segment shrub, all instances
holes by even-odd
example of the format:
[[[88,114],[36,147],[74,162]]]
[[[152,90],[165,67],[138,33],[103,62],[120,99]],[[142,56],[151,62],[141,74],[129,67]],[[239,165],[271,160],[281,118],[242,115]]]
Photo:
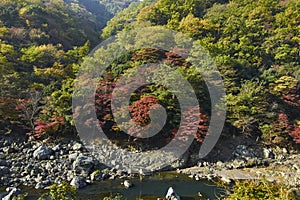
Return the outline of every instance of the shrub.
[[[296,200],[296,197],[294,193],[293,195],[293,189],[287,187],[287,186],[279,184],[280,183],[273,183],[269,182],[264,179],[260,180],[256,180],[238,181],[236,183],[232,189],[229,193],[228,197],[225,198],[228,200],[232,200],[241,199],[245,200],[260,199],[285,200],[287,199],[292,200]]]
[[[300,144],[300,127],[298,125],[294,125],[294,127],[292,128],[294,128],[290,135],[291,135],[291,136],[296,143],[299,144]]]
[[[281,133],[285,135],[289,135],[288,134],[290,130],[289,120],[287,114],[283,113],[279,113],[278,116],[278,120],[276,124],[275,125],[276,132]]]
[[[135,52],[132,57],[132,60],[135,61],[139,61],[145,63],[153,63],[158,62],[158,61],[163,59],[166,58],[165,52],[162,50],[158,49],[148,48],[149,49],[144,49],[140,51]]]
[[[43,195],[37,200],[73,200],[77,199],[77,192],[76,188],[72,186],[65,181],[63,181],[60,185],[56,184],[51,185],[49,193]]]
[[[278,111],[276,118],[274,118],[274,120],[268,124],[264,124],[264,125],[260,127],[263,133],[263,136],[266,141],[268,141],[272,144],[279,145],[283,145],[285,146],[289,144],[291,140],[291,135],[290,137],[291,132],[291,128],[289,116],[285,113],[282,111]]]
[[[231,93],[226,96],[226,99],[228,115],[227,119],[230,122],[244,134],[249,136],[258,134],[260,130],[257,130],[258,125],[264,122],[267,118],[266,114],[268,106],[266,102],[267,97],[266,92],[264,87],[264,83],[255,79],[250,81],[250,80],[243,82],[240,89],[239,88],[239,93],[235,95]]]
[[[42,94],[39,92],[38,91],[34,92],[28,93],[29,97],[25,99],[18,99],[17,106],[16,104],[15,110],[18,112],[20,120],[21,120],[23,125],[25,129],[30,130],[31,133],[34,133],[35,126],[34,123],[36,119],[42,108],[41,106]]]
[[[143,97],[142,99],[135,102],[134,103],[129,109],[131,113],[132,117],[132,119],[135,123],[139,125],[144,126],[150,123],[150,119],[151,120],[149,116],[151,107],[158,104],[158,101],[156,97],[154,96],[145,96],[147,97]]]
[[[194,135],[198,142],[203,142],[208,130],[208,117],[202,113],[201,112],[199,113],[200,108],[198,107],[190,107],[189,110],[184,113],[183,112],[184,116],[189,116],[186,123],[182,123],[182,128],[184,136],[185,135],[196,134]],[[190,130],[194,128],[197,128],[197,132],[195,133]]]
[[[26,200],[28,195],[28,193],[24,193],[26,194],[21,194],[17,196],[13,197],[13,199],[11,200]]]
[[[13,125],[20,124],[18,113],[15,109],[17,102],[15,99],[8,97],[0,97],[0,133],[4,132],[11,132],[11,129]]]
[[[34,123],[35,127],[34,130],[34,134],[32,134],[36,137],[39,137],[44,134],[51,134],[57,132],[62,124],[64,123],[64,117],[60,116],[62,117],[55,117],[51,119],[47,122],[39,120],[35,121]]]

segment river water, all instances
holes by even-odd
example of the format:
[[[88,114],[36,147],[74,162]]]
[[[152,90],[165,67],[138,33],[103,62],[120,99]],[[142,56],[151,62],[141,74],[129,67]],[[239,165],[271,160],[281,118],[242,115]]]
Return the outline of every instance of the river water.
[[[167,192],[169,187],[173,187],[176,192],[181,196],[183,200],[213,199],[217,199],[222,195],[223,190],[217,186],[212,182],[204,180],[197,181],[188,177],[187,175],[179,174],[175,172],[164,172],[160,173],[155,173],[154,175],[131,179],[129,181],[133,183],[133,187],[127,189],[121,184],[124,180],[107,180],[98,182],[78,190],[78,196],[80,200],[102,200],[106,196],[113,196],[117,194],[121,195],[123,200],[135,200],[139,198],[139,197],[144,200],[157,200],[157,198],[163,198]],[[27,199],[31,200],[37,199],[42,193],[42,191],[28,188],[23,188],[23,192],[27,192],[29,194]]]

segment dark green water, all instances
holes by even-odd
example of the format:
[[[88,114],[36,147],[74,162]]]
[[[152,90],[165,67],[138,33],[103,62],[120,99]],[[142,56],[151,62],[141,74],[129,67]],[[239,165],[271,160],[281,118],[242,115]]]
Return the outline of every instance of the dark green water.
[[[156,200],[158,197],[163,198],[167,192],[169,187],[173,187],[176,192],[181,196],[183,200],[210,199],[218,199],[222,193],[222,189],[218,187],[211,182],[205,181],[204,180],[198,181],[192,179],[184,175],[173,172],[165,172],[161,173],[157,173],[151,176],[143,177],[142,180],[139,178],[132,179],[129,181],[135,185],[131,188],[127,189],[121,184],[124,181],[120,180],[111,180],[101,181],[88,186],[78,191],[79,199],[86,200],[102,200],[106,196],[120,194],[124,200],[134,200],[140,197],[144,200]],[[28,199],[36,199],[42,192],[32,189],[24,188],[25,192],[29,193]],[[203,196],[201,197],[198,196],[199,191]]]
[[[114,194],[119,193],[123,197],[122,199],[134,200],[137,197],[143,197],[143,199],[157,199],[157,197],[164,197],[169,187],[173,187],[176,192],[182,197],[184,197],[187,199],[217,199],[222,191],[222,189],[217,187],[216,185],[210,182],[206,181],[197,181],[190,178],[185,175],[174,173],[167,172],[165,173],[158,173],[152,176],[148,177],[144,177],[142,181],[138,179],[129,180],[135,185],[132,188],[126,189],[121,184],[122,181],[109,181],[101,182],[96,185],[93,185],[81,190],[80,195],[82,199],[88,199],[95,200],[107,195],[111,193]],[[199,198],[198,195],[199,191],[203,196],[203,198]]]

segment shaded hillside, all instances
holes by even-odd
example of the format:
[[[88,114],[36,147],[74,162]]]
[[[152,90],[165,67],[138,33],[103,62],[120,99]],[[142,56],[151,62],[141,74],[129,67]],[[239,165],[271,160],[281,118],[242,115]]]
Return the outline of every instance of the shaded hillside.
[[[99,1],[103,4],[105,5],[108,10],[109,11],[113,14],[115,14],[125,8],[129,6],[130,4],[130,3],[134,2],[138,2],[141,0],[97,0]]]
[[[83,45],[88,40],[95,45],[100,42],[99,34],[106,23],[112,16],[106,11],[104,6],[92,1],[85,1],[85,4],[72,3],[66,4],[62,0],[48,1],[0,1],[0,18],[2,29],[6,28],[8,32],[4,38],[7,43],[20,47],[29,46],[34,44],[38,45],[43,44],[62,44],[64,49],[69,49],[73,47]]]
[[[107,12],[104,6],[95,1],[91,1],[87,0],[76,3],[75,1],[66,3],[61,0],[6,0],[0,2],[0,78],[1,82],[0,91],[0,110],[1,132],[18,128],[26,129],[29,127],[34,127],[34,116],[42,109],[40,101],[47,102],[46,96],[50,96],[53,92],[62,88],[62,82],[67,82],[68,78],[75,78],[75,73],[82,58],[88,54],[89,50],[101,41],[100,34],[107,21],[111,18],[111,14]],[[18,108],[27,114],[17,115],[16,113],[17,105],[23,105],[23,100],[35,98],[35,110],[28,104]],[[20,116],[25,117],[22,119],[18,119]],[[50,110],[50,118],[53,117]]]
[[[96,19],[96,23],[98,23],[98,28],[100,28],[100,30],[98,29],[97,31],[99,32],[103,28],[106,26],[106,22],[113,17],[113,15],[106,6],[97,0],[63,0],[67,3],[70,4],[71,7],[76,9],[77,6],[81,7],[81,9],[85,10],[86,13],[88,13],[89,17],[95,19]]]
[[[134,2],[129,5],[130,6],[126,8],[117,13],[115,17],[110,20],[105,28],[103,29],[102,38],[104,38],[104,39],[116,34],[118,31],[129,28],[134,24],[138,15],[144,7],[149,5],[153,2],[155,2],[155,0],[144,0],[146,1],[138,2]]]

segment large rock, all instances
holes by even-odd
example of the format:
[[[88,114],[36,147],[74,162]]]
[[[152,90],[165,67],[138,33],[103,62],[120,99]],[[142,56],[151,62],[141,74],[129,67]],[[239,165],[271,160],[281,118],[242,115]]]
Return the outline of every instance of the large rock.
[[[257,157],[252,149],[244,145],[238,145],[233,153],[236,158],[241,159],[246,159],[246,160],[250,158],[255,158]]]
[[[272,149],[264,148],[263,151],[264,158],[269,159],[267,158],[274,159],[275,157],[275,156],[273,152],[272,153]]]
[[[8,191],[9,193],[1,199],[4,200],[12,200],[13,198],[14,197],[20,194],[20,190],[17,188],[9,188]]]
[[[41,146],[37,148],[33,153],[33,157],[40,160],[44,160],[49,159],[52,153],[53,153],[52,149],[47,147],[48,146]]]
[[[72,147],[72,148],[74,151],[78,151],[78,150],[82,149],[83,145],[80,143],[76,142]]]
[[[35,185],[35,189],[44,189],[45,187],[43,183],[40,182]]]
[[[95,165],[95,162],[93,158],[92,157],[80,155],[76,159],[73,163],[73,168],[76,172],[86,176],[90,174],[92,171]]]
[[[168,191],[165,197],[166,197],[167,200],[180,200],[180,197],[171,186],[168,190]]]
[[[82,177],[77,177],[77,176],[73,178],[70,184],[72,186],[76,187],[77,189],[85,187],[87,185],[85,179]]]
[[[73,161],[76,160],[77,156],[78,158],[78,153],[72,153],[71,155],[70,153],[68,157],[69,161]]]
[[[58,152],[62,149],[61,144],[57,144],[56,146],[52,148],[54,150],[52,151]]]
[[[126,179],[123,183],[123,184],[125,188],[129,188],[133,186],[133,184],[127,180]]]
[[[101,171],[97,170],[98,171],[94,171],[90,176],[91,181],[98,181],[102,179],[103,177],[103,173]]]

